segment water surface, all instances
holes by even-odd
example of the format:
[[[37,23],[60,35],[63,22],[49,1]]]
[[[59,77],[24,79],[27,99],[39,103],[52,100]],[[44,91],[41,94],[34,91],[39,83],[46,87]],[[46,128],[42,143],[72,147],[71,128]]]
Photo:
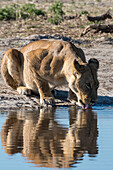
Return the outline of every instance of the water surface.
[[[42,170],[59,168],[62,169],[73,169],[82,170],[86,169],[88,170],[107,169],[111,170],[113,167],[113,107],[96,107],[92,110],[88,110],[76,109],[76,107],[64,108],[58,107],[60,108],[46,109],[41,109],[33,111],[23,109],[19,110],[0,111],[0,169],[3,170],[12,169],[10,170],[39,169],[44,169]]]

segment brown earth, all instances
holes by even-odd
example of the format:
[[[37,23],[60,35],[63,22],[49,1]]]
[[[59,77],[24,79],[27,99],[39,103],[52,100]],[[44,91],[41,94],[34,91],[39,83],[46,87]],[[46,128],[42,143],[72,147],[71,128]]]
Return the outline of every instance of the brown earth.
[[[33,21],[29,19],[28,20],[12,21],[0,21],[0,63],[1,65],[2,58],[7,49],[11,48],[15,48],[19,49],[30,42],[37,39],[46,38],[54,38],[72,41],[76,46],[80,47],[84,50],[87,60],[92,57],[94,57],[98,59],[100,63],[100,66],[98,74],[100,85],[98,92],[98,100],[97,104],[106,105],[106,104],[111,105],[113,104],[113,34],[109,33],[95,33],[92,31],[87,34],[83,37],[80,37],[80,35],[83,31],[86,26],[90,24],[90,23],[87,19],[86,15],[80,15],[82,11],[87,10],[90,15],[95,16],[100,15],[104,13],[109,9],[113,12],[113,6],[110,5],[113,4],[113,0],[97,0],[93,1],[87,0],[83,0],[74,2],[74,0],[69,3],[68,1],[64,0],[64,10],[67,16],[75,16],[74,19],[67,20],[65,19],[60,25],[56,26],[49,23],[48,20],[41,17],[38,17]],[[17,92],[6,86],[0,74],[0,109],[19,108],[24,107],[34,109],[38,108],[40,106],[39,101],[39,96],[30,96],[30,97],[17,94]],[[62,106],[66,106],[71,105],[67,99],[67,95],[68,87],[61,87],[58,92],[56,99],[56,105]],[[24,2],[34,2],[38,8],[40,7],[47,11],[49,7],[53,1],[48,0],[44,1],[26,1]],[[0,0],[0,7],[13,2],[20,2],[18,1],[10,0],[4,1]],[[107,19],[106,21],[102,21],[105,25],[106,23],[113,24],[113,19]]]

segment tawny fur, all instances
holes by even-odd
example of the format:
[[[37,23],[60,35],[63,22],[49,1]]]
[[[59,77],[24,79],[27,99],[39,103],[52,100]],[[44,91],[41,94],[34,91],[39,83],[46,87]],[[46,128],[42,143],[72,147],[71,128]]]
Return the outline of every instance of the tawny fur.
[[[31,91],[37,93],[39,92],[40,96],[40,102],[43,104],[54,104],[54,99],[49,86],[50,85],[54,86],[54,87],[63,85],[68,84],[70,91],[70,100],[74,101],[80,105],[86,105],[91,103],[91,101],[96,101],[97,97],[98,80],[97,79],[97,72],[99,65],[98,61],[95,59],[90,59],[88,63],[86,63],[85,55],[81,49],[76,47],[71,43],[63,41],[57,40],[42,40],[38,41],[35,41],[29,44],[24,47],[19,51],[15,49],[9,49],[5,54],[2,61],[1,70],[2,75],[7,85],[8,85],[22,94],[31,94]],[[89,88],[88,86],[89,83]]]
[[[1,129],[1,141],[3,146],[6,153],[11,155],[16,153],[21,152],[22,156],[27,157],[26,159],[35,164],[37,164],[43,167],[60,168],[69,168],[71,164],[75,163],[75,161],[83,157],[84,153],[88,152],[91,155],[97,154],[98,150],[97,145],[97,138],[98,134],[97,125],[97,118],[95,113],[90,110],[85,111],[80,109],[79,110],[72,106],[69,110],[69,128],[61,124],[56,117],[55,113],[55,109],[48,108],[50,109],[44,108],[35,111],[21,110],[14,112],[9,113]],[[21,150],[19,149],[21,145]]]

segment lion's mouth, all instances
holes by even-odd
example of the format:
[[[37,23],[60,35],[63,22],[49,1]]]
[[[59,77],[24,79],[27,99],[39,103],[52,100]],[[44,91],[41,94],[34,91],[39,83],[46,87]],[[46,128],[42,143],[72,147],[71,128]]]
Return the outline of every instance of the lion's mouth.
[[[81,106],[82,104],[82,109],[91,109],[92,108],[92,104],[85,104],[81,101],[83,100],[80,100]]]
[[[83,105],[82,108],[85,109],[92,109],[92,105]]]

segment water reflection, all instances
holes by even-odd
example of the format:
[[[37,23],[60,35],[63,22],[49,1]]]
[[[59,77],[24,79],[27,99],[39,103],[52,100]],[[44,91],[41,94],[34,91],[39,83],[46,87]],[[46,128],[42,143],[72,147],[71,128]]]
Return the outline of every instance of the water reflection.
[[[54,168],[59,167],[70,167],[75,164],[81,160],[86,152],[88,152],[89,156],[95,156],[97,153],[97,147],[96,142],[98,133],[97,132],[97,116],[93,111],[89,110],[84,111],[82,110],[78,110],[74,107],[69,108],[69,129],[58,123],[57,119],[55,119],[55,109],[40,109],[37,111],[32,111],[20,110],[16,112],[9,112],[8,118],[6,120],[1,130],[1,140],[4,147],[6,153],[10,154],[14,154],[19,152],[31,162],[37,166],[44,167],[50,167]]]

